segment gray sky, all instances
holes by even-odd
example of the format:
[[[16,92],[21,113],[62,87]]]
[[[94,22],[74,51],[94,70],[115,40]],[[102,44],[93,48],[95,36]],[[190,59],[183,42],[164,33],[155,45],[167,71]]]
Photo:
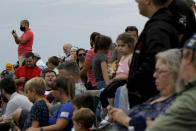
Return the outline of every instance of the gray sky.
[[[90,49],[89,38],[91,33],[95,31],[110,36],[115,43],[116,38],[120,33],[124,32],[125,26],[132,25],[137,26],[140,33],[143,28],[144,24],[147,19],[140,15],[137,7],[137,3],[133,0],[0,0],[0,19],[1,17],[0,25],[0,38],[1,42],[0,55],[0,72],[4,69],[7,62],[15,63],[17,60],[17,47],[11,34],[11,32],[14,28],[20,36],[22,33],[19,29],[19,24],[21,20],[26,19],[30,20],[30,27],[34,33],[34,39],[33,50],[39,52],[45,63],[47,58],[54,55],[63,55],[62,45],[67,42],[73,43],[73,45],[87,49]]]

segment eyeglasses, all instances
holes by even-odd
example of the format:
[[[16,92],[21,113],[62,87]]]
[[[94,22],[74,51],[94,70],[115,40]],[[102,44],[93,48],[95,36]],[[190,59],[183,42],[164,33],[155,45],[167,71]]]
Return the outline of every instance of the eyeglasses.
[[[163,73],[170,72],[167,70],[155,70],[155,72],[154,73],[158,75],[162,74]]]
[[[85,56],[85,53],[81,54],[78,54],[78,56]]]

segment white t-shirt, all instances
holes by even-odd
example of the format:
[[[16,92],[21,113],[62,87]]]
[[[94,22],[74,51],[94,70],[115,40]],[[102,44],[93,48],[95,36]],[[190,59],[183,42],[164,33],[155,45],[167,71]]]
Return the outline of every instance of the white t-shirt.
[[[30,111],[33,104],[32,104],[26,96],[18,94],[17,92],[16,92],[12,94],[10,99],[7,104],[6,110],[4,115],[2,115],[3,120],[7,120],[12,118],[12,114],[19,108],[24,109]]]

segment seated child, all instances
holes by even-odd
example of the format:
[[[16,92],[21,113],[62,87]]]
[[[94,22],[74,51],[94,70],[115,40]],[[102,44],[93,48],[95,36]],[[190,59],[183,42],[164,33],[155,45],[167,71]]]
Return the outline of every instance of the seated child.
[[[78,110],[74,113],[74,114],[72,118],[74,125],[74,127],[75,131],[90,131],[90,129],[92,126],[95,120],[95,116],[93,112],[88,108],[82,108]]]
[[[20,122],[19,125],[17,125],[24,130],[25,130],[29,128],[30,127],[39,127],[46,126],[48,125],[49,115],[49,111],[44,99],[44,95],[46,87],[46,84],[44,80],[40,77],[35,77],[30,80],[25,84],[25,88],[24,89],[27,96],[30,101],[34,103],[34,104],[31,109],[30,113],[26,119],[24,123],[23,129],[22,127]],[[21,115],[25,115],[23,114],[25,110],[20,110],[18,109],[13,115],[13,116],[17,116],[17,114],[20,114],[20,117],[16,117],[21,119]],[[20,120],[15,120],[18,121]],[[25,119],[24,117],[23,119]]]
[[[102,105],[104,115],[105,113],[105,116],[107,112],[106,108],[109,104],[113,106],[113,99],[115,95],[115,93],[118,87],[122,86],[127,83],[126,82],[128,78],[129,68],[132,59],[132,55],[134,50],[134,38],[128,33],[122,33],[124,34],[120,34],[117,39],[118,49],[119,52],[122,56],[119,63],[117,70],[116,75],[112,80],[112,81],[104,90],[101,94],[100,97]],[[108,97],[109,99],[110,97],[109,101],[108,103]]]
[[[80,109],[81,108],[88,108],[92,110],[94,113],[96,109],[94,100],[93,96],[88,93],[86,93],[75,97],[72,101],[73,106],[74,108],[74,112]]]

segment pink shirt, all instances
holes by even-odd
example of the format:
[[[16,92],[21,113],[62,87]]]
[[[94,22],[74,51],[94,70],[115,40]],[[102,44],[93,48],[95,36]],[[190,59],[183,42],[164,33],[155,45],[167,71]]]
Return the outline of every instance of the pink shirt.
[[[123,60],[124,61],[120,60],[116,74],[116,76],[128,76],[129,72],[129,60],[131,59],[132,55],[132,54],[128,56]]]
[[[32,52],[32,48],[34,37],[33,33],[29,28],[27,31],[26,29],[20,38],[25,38],[29,40],[24,44],[19,43],[18,50],[18,56],[26,56],[24,55],[28,52]]]

